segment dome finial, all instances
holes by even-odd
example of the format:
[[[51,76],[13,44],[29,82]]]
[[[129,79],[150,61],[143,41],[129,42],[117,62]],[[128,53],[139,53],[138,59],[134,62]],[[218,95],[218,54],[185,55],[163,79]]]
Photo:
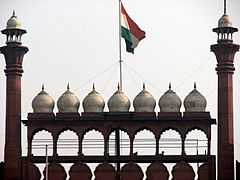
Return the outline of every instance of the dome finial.
[[[169,82],[169,90],[171,90],[171,82]]]
[[[42,85],[42,91],[44,91],[44,82]]]
[[[93,83],[92,90],[95,91],[95,83]]]
[[[16,17],[16,14],[14,9],[13,12],[12,17]]]
[[[145,83],[143,83],[143,90],[145,90]]]
[[[70,90],[69,81],[67,85],[67,90]]]
[[[194,82],[194,89],[196,89],[196,82]]]
[[[120,86],[119,81],[117,86],[118,92],[120,90]]]

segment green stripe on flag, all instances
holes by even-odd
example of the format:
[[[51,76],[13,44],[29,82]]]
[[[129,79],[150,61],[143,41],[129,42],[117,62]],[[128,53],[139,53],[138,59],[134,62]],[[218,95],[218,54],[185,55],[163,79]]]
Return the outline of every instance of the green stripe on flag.
[[[121,36],[126,40],[130,42],[132,42],[131,35],[130,31],[124,27],[122,25],[121,28]]]

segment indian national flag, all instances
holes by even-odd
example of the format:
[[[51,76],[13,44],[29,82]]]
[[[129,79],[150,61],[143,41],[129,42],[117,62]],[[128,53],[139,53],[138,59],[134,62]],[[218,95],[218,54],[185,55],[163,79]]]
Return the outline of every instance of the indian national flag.
[[[137,24],[130,18],[122,4],[121,2],[121,35],[125,40],[126,44],[126,48],[127,52],[135,53],[134,52],[134,50],[137,46],[140,40],[144,39],[145,37],[145,32],[139,28]]]

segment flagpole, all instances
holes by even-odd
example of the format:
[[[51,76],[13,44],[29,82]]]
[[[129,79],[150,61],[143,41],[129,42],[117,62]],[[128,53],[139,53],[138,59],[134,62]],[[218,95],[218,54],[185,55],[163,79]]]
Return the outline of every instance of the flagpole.
[[[122,55],[121,42],[121,0],[119,0],[119,69],[120,77],[119,75],[120,79],[120,83],[119,81],[120,85],[120,90],[122,90],[122,85],[123,87],[122,80],[122,61],[123,63],[122,59]]]
[[[120,75],[119,73],[120,82],[119,83],[120,89],[122,92],[122,61],[123,63],[122,58],[121,41],[121,0],[119,0],[119,16],[118,14],[119,22],[119,71]],[[118,128],[115,132],[115,154],[118,158],[120,155],[120,131]],[[120,180],[120,163],[117,162],[116,165],[117,176],[117,180]]]

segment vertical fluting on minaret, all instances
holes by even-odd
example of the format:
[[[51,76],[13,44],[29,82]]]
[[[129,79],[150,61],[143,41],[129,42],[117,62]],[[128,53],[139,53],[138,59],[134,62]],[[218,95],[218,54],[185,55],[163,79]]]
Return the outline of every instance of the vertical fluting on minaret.
[[[234,146],[233,109],[233,84],[232,77],[235,69],[234,64],[234,58],[235,54],[239,49],[239,45],[233,43],[233,34],[239,30],[233,27],[229,17],[226,13],[226,4],[224,10],[224,15],[220,19],[218,23],[218,27],[212,30],[217,33],[218,37],[217,44],[211,45],[211,51],[215,53],[217,61],[217,65],[216,69],[218,76],[218,171],[217,175],[219,180],[234,180]]]
[[[6,67],[4,71],[6,76],[6,118],[5,141],[5,149],[4,153],[5,169],[4,168],[5,174],[4,180],[21,180],[21,77],[23,72],[22,65],[24,54],[27,53],[28,49],[27,47],[22,46],[21,40],[21,36],[27,32],[23,29],[21,29],[21,24],[18,18],[16,16],[14,11],[12,17],[8,20],[6,29],[2,30],[1,32],[6,35],[6,46],[1,47],[0,52],[5,56]]]

